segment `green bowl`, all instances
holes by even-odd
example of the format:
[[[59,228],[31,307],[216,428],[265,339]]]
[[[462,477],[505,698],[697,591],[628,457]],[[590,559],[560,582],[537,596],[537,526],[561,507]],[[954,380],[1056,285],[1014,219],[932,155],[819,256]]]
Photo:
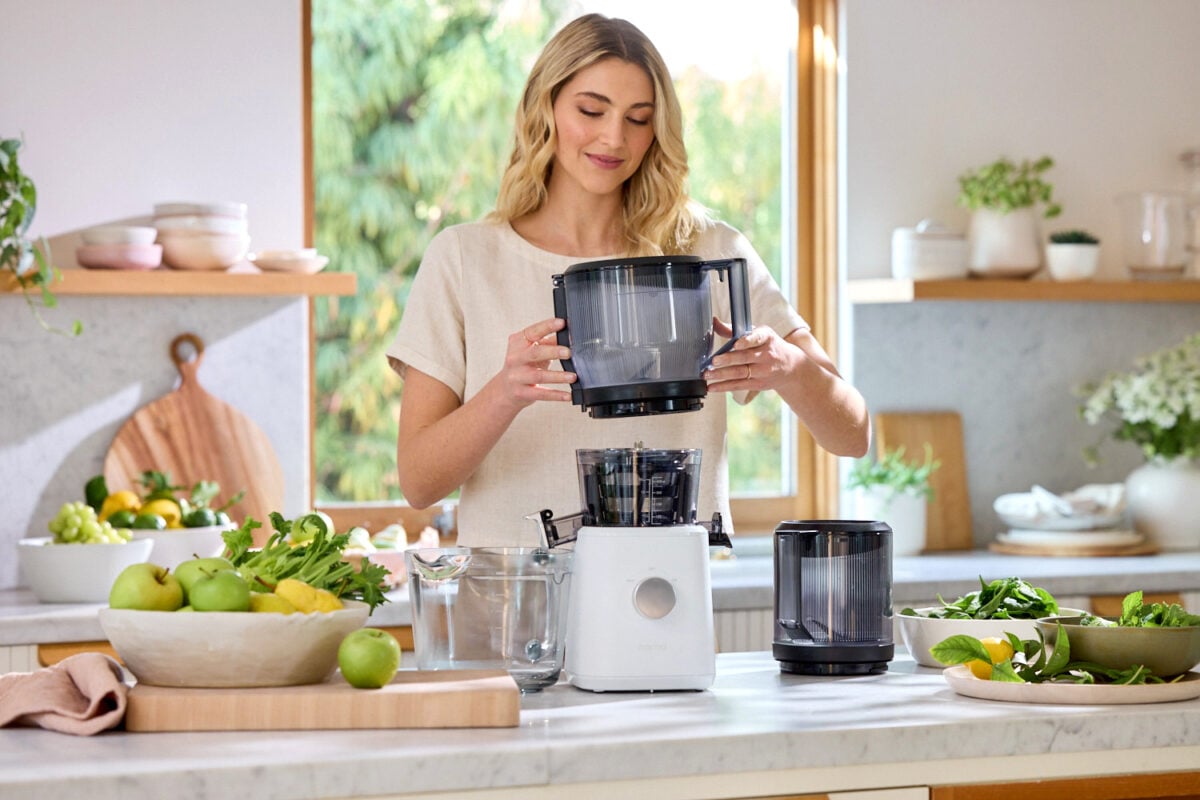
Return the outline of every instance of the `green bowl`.
[[[1157,676],[1167,678],[1187,672],[1200,663],[1200,626],[1168,628],[1081,626],[1081,617],[1048,617],[1037,620],[1037,625],[1049,647],[1053,647],[1056,641],[1059,623],[1068,635],[1071,661],[1088,661],[1111,669],[1124,670],[1137,665],[1145,666]],[[1112,622],[1116,618],[1105,618]]]

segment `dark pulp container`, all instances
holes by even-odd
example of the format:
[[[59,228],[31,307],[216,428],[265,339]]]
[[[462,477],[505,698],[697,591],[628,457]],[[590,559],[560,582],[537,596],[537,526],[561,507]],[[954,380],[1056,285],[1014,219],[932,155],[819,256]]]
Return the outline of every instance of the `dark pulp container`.
[[[772,653],[784,672],[814,675],[854,675],[884,672],[894,656],[892,609],[892,529],[883,521],[827,520],[782,521],[774,531],[774,595],[775,629]]]

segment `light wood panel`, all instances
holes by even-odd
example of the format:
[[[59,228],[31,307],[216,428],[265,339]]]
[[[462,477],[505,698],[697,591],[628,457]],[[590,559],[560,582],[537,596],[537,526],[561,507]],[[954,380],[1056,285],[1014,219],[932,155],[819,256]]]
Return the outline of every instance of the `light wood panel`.
[[[932,787],[930,800],[1074,800],[1191,800],[1200,799],[1200,771],[1169,773],[1127,775],[1106,777]]]
[[[955,411],[929,411],[925,412],[883,412],[875,414],[875,435],[877,455],[904,446],[906,459],[924,459],[925,443],[931,444],[933,458],[940,461],[940,466],[932,475],[930,481],[933,494],[927,505],[925,552],[973,549],[973,539],[961,417]]]
[[[1172,302],[1189,303],[1200,302],[1200,280],[1159,281],[1096,281],[1058,282],[1046,280],[1013,280],[975,279],[919,281],[895,279],[860,279],[847,282],[848,297],[852,303],[903,303],[918,300],[1003,301],[1106,302]]]
[[[80,653],[91,652],[101,653],[109,656],[120,662],[121,660],[112,647],[107,641],[100,641],[45,643],[37,645],[37,657],[39,665],[43,667],[51,666],[69,657]]]
[[[356,291],[356,275],[349,273],[323,272],[312,275],[250,271],[192,271],[162,268],[150,271],[69,269],[61,271],[62,279],[53,283],[50,288],[56,296],[287,296],[354,295]],[[0,292],[19,292],[19,285],[9,273],[0,274]]]

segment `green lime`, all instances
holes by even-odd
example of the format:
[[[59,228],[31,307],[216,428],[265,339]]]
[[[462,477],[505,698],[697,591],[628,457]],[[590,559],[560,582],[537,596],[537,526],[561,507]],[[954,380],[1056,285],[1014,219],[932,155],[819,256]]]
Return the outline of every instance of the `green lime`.
[[[109,493],[104,475],[97,475],[88,480],[85,486],[85,500],[88,505],[99,512],[103,504]]]
[[[138,529],[163,530],[166,528],[166,520],[162,516],[155,514],[138,514],[132,521],[131,528]]]
[[[115,528],[121,529],[133,527],[136,516],[134,512],[129,510],[121,510],[115,512],[108,517],[108,522]]]
[[[193,509],[182,518],[182,523],[184,527],[191,528],[205,527],[212,526],[217,524],[217,514],[211,509],[202,507]]]

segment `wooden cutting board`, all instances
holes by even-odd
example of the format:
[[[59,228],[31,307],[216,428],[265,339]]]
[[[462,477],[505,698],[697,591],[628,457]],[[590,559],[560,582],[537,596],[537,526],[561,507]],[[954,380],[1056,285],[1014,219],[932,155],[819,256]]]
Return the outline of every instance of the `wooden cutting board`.
[[[137,489],[142,471],[155,470],[169,474],[173,484],[190,487],[200,480],[216,481],[222,489],[213,507],[219,506],[241,490],[247,494],[227,512],[239,525],[248,515],[265,524],[257,532],[265,539],[271,511],[282,511],[285,488],[282,469],[267,435],[248,417],[203,389],[197,377],[205,346],[197,335],[185,332],[172,341],[168,352],[180,375],[178,388],[138,410],[120,427],[105,457],[103,472],[110,490]],[[186,356],[189,345],[194,354],[189,360]]]
[[[961,417],[954,411],[930,411],[926,412],[880,412],[873,417],[877,455],[904,445],[906,459],[924,460],[925,444],[930,443],[934,459],[942,462],[930,479],[934,494],[927,507],[925,552],[969,550],[974,548]]]
[[[354,689],[338,674],[327,683],[303,686],[259,688],[174,688],[137,684],[129,690],[124,727],[130,731],[213,731],[258,730],[514,727],[519,724],[520,696],[516,682],[505,671],[401,671],[389,685],[377,690]]]
[[[1000,541],[989,542],[989,551],[1004,554],[1049,557],[1109,557],[1151,555],[1161,551],[1156,542],[1146,541],[1130,544],[1098,544],[1078,545]]]

